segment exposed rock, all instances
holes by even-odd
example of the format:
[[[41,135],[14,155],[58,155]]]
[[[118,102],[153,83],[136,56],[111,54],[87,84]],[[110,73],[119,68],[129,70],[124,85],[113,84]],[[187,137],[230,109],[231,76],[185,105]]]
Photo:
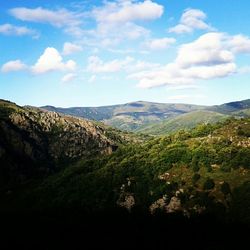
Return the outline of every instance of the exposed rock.
[[[173,196],[170,201],[168,205],[166,207],[166,211],[167,213],[171,213],[175,212],[180,211],[182,210],[181,203],[180,199],[174,196]]]
[[[151,214],[154,214],[155,213],[157,209],[164,209],[165,205],[166,207],[166,202],[164,198],[161,198],[159,199],[152,204],[149,208]]]
[[[117,142],[110,138],[102,127],[84,119],[61,115],[55,112],[46,112],[33,108],[24,108],[18,107],[13,104],[13,111],[7,116],[0,120],[0,160],[4,168],[0,168],[0,175],[5,174],[4,180],[8,180],[9,176],[8,172],[12,171],[11,176],[20,176],[16,179],[24,179],[37,173],[53,171],[62,163],[99,154],[110,154],[117,149]],[[6,157],[3,159],[3,154]]]
[[[119,206],[126,208],[129,211],[131,211],[132,208],[135,204],[135,200],[133,195],[131,194],[127,194],[125,195],[124,196],[122,200],[121,197],[117,203]]]

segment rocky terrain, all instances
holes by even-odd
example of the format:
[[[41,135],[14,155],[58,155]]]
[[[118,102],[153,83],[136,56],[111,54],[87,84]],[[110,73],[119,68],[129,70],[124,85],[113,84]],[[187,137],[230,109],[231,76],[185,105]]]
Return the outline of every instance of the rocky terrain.
[[[0,217],[8,244],[12,240],[13,231],[18,237],[18,242],[38,238],[41,243],[45,237],[54,242],[61,247],[68,241],[68,248],[78,239],[81,246],[87,242],[92,246],[114,243],[114,238],[123,243],[125,235],[138,241],[138,231],[145,244],[144,249],[148,246],[147,242],[157,249],[157,242],[166,250],[166,242],[161,241],[167,234],[169,246],[177,247],[180,237],[190,242],[192,247],[194,235],[198,236],[201,242],[210,242],[209,249],[213,249],[215,238],[218,243],[222,235],[235,240],[235,232],[240,232],[234,246],[239,246],[239,240],[245,239],[250,223],[250,119],[244,116],[234,118],[229,115],[226,120],[215,123],[211,123],[214,111],[193,111],[204,114],[211,120],[192,128],[196,124],[191,124],[190,129],[181,129],[163,136],[140,136],[115,129],[102,124],[52,111],[47,111],[32,107],[20,107],[11,102],[0,100]],[[126,249],[131,248],[130,240],[126,240]],[[28,232],[23,230],[25,224],[29,228]],[[193,113],[189,113],[178,117],[188,116]],[[55,235],[59,239],[55,242]],[[243,113],[247,114],[245,107]],[[229,112],[239,112],[234,110]]]
[[[22,180],[29,176],[36,174],[52,172],[70,162],[78,159],[92,157],[100,154],[109,154],[117,149],[118,144],[128,139],[128,137],[119,135],[117,131],[108,132],[104,127],[83,119],[63,115],[53,112],[43,111],[39,109],[28,107],[23,108],[9,102],[1,101],[0,106],[1,115],[0,118],[0,144],[1,176],[2,184],[8,182],[11,178],[14,182],[15,178]]]

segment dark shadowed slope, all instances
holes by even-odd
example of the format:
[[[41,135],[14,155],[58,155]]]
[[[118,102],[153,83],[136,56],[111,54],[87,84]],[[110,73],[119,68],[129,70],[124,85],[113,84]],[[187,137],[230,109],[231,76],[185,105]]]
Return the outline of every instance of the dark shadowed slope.
[[[43,111],[37,108],[27,107],[24,108],[0,99],[0,156],[1,166],[0,171],[1,185],[11,182],[16,182],[25,180],[29,176],[44,174],[55,171],[69,162],[82,158],[92,157],[101,154],[108,154],[115,150],[120,143],[124,143],[135,138],[126,133],[122,133],[114,129],[79,118],[63,115],[53,112]]]

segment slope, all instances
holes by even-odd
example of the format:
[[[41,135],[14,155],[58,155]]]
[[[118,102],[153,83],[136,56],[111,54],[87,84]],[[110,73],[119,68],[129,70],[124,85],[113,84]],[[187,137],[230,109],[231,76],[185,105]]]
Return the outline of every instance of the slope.
[[[86,118],[92,120],[101,121],[108,125],[121,129],[125,130],[132,131],[146,124],[161,121],[170,117],[174,117],[178,115],[197,110],[204,108],[203,106],[194,105],[186,104],[168,104],[139,101],[125,104],[111,106],[95,107],[84,107],[62,108],[58,108],[51,106],[46,106],[42,107],[43,109]]]
[[[125,143],[128,141],[138,140],[135,136],[131,136],[127,133],[123,133],[114,129],[108,128],[83,119],[59,114],[54,112],[43,111],[39,109],[30,107],[20,107],[13,103],[2,100],[0,100],[0,159],[1,163],[0,174],[1,186],[6,184],[22,182],[35,176],[46,175],[56,171],[70,162],[83,158],[93,157],[102,154],[109,154],[117,149],[118,145]]]
[[[160,135],[172,133],[179,130],[184,129],[188,129],[193,128],[199,124],[206,123],[204,124],[211,123],[216,123],[216,122],[225,120],[228,116],[216,112],[203,110],[199,110],[201,111],[196,111],[181,115],[178,116],[171,119],[166,119],[166,120],[159,123],[146,126],[143,127],[136,130],[136,132],[155,135]]]
[[[120,207],[132,212],[141,213],[149,212],[153,214],[160,212],[166,214],[178,213],[188,217],[199,214],[211,213],[221,219],[228,216],[232,219],[250,223],[249,210],[250,186],[250,119],[236,120],[232,119],[220,124],[199,126],[193,130],[164,137],[152,139],[144,143],[129,145],[120,148],[112,154],[78,162],[70,167],[23,191],[22,202],[15,197],[21,197],[18,190],[9,195],[2,195],[5,205],[17,209],[34,209],[53,210],[57,208],[64,208],[91,213],[99,211],[114,211]]]

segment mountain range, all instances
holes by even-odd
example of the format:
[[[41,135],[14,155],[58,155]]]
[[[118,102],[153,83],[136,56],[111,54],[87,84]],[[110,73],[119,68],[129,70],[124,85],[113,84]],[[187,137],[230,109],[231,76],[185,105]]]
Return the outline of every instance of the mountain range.
[[[164,250],[167,245],[160,240],[167,235],[171,241],[167,243],[175,249],[183,249],[183,242],[185,246],[187,241],[193,246],[193,237],[199,230],[199,240],[212,250],[214,242],[229,236],[228,247],[234,238],[234,246],[239,246],[242,238],[246,240],[250,222],[250,133],[249,100],[210,107],[205,107],[181,104],[160,104],[140,102],[117,106],[94,108],[82,108],[92,116],[86,119],[68,114],[59,113],[41,108],[26,106],[22,107],[8,101],[0,99],[0,217],[8,244],[15,233],[20,241],[28,237],[29,241],[38,237],[41,243],[45,237],[54,243],[58,236],[57,246],[63,247],[68,238],[68,247],[77,240],[82,244],[90,244],[100,249],[106,239],[116,249],[115,239],[123,242],[125,235],[136,240],[140,237],[147,246],[154,250],[158,241]],[[108,126],[100,121],[114,121],[118,117],[127,117],[122,119],[122,130]],[[127,122],[129,116],[138,122],[134,128],[138,133],[124,131],[132,124]],[[147,117],[153,117],[154,122],[143,122]],[[131,244],[129,240],[124,243],[127,249]],[[23,230],[24,224],[29,228],[29,232]],[[186,241],[179,241],[180,236]],[[237,232],[240,236],[235,238]]]
[[[157,134],[163,134],[173,132],[182,129],[195,127],[199,123],[213,123],[224,120],[230,116],[241,117],[247,117],[250,113],[250,100],[244,100],[242,101],[232,102],[215,106],[203,106],[187,104],[179,104],[157,103],[141,101],[118,105],[97,107],[83,107],[61,108],[50,106],[43,106],[42,109],[80,117],[91,120],[100,121],[110,126],[123,130],[138,132],[156,135]]]

